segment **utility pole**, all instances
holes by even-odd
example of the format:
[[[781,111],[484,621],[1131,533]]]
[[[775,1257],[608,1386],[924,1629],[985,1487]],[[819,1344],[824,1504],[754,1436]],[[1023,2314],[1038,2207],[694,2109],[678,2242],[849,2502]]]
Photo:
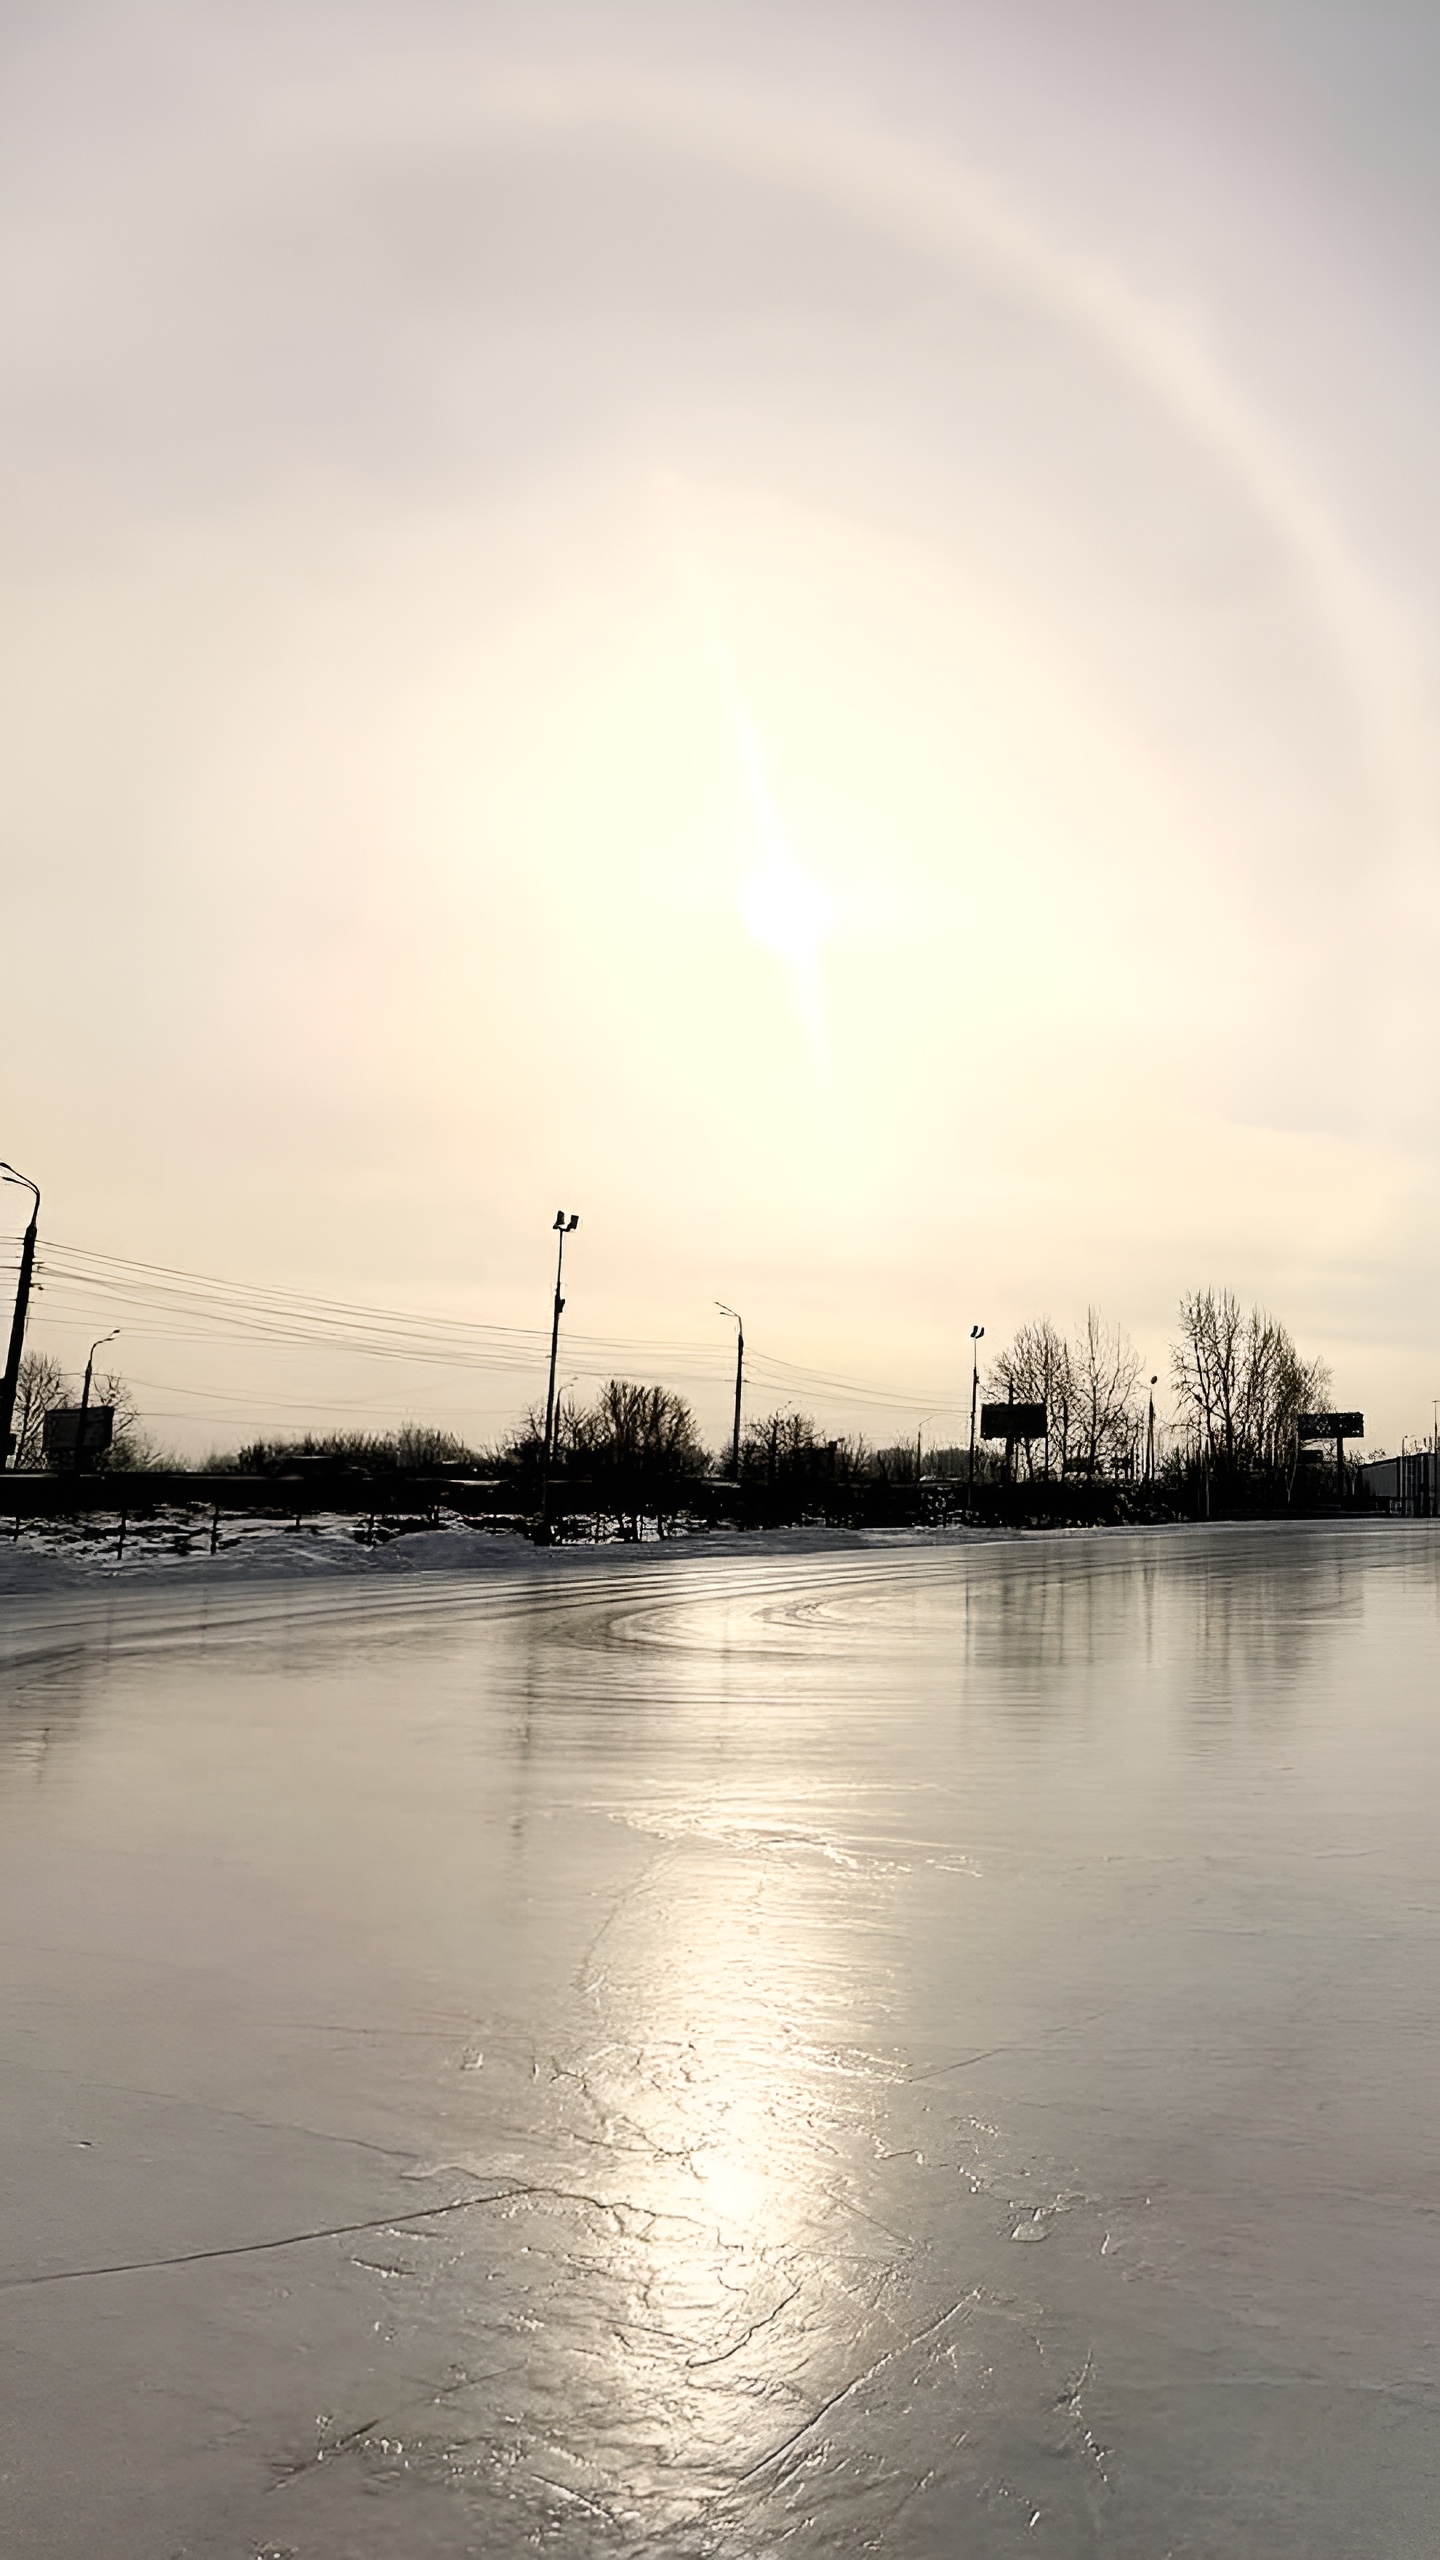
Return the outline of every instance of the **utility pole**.
[[[973,1505],[975,1474],[977,1410],[978,1388],[978,1341],[984,1337],[984,1325],[971,1325],[972,1355],[972,1390],[970,1414],[968,1483],[969,1501]]]
[[[720,1311],[733,1319],[737,1326],[737,1343],[732,1442],[732,1473],[738,1486],[740,1471],[744,1346],[743,1322],[738,1312],[720,1302],[715,1302]]]
[[[120,1328],[116,1329],[92,1343],[85,1370],[78,1418],[73,1472],[78,1476],[83,1472],[84,1458],[85,1426],[91,1390],[95,1352],[105,1344],[118,1338]]]
[[[0,1385],[0,1471],[9,1463],[13,1417],[24,1341],[37,1238],[40,1197],[39,1187],[7,1163],[0,1162],[0,1180],[27,1188],[33,1195],[33,1207],[23,1240],[6,1367]]]
[[[541,1539],[548,1538],[550,1477],[552,1459],[556,1377],[560,1320],[565,1303],[562,1291],[563,1252],[565,1238],[579,1227],[578,1214],[567,1215],[562,1209],[556,1215],[552,1229],[558,1239],[542,1467],[541,1508]]]

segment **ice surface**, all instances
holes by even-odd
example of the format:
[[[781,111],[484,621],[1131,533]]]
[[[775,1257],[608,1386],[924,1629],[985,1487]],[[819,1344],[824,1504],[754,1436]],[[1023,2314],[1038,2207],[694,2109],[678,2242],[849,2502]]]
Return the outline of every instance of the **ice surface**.
[[[797,1554],[645,1552],[256,1586],[206,1573],[0,1600],[0,2359],[0,2545],[9,2560],[427,2560],[427,2555],[817,2553],[1122,2555],[1124,2560],[1430,2560],[1440,2502],[1440,2128],[1437,2011],[1440,1540],[1429,1525],[1383,1522]]]

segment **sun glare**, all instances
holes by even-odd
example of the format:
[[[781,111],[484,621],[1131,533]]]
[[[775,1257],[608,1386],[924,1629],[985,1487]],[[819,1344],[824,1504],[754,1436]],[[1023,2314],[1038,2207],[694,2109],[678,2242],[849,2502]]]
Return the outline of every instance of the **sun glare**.
[[[734,727],[759,842],[757,865],[741,884],[737,901],[743,920],[755,941],[786,963],[794,975],[801,1012],[812,1046],[823,1061],[829,1055],[820,972],[820,954],[838,919],[838,903],[826,885],[797,858],[777,812],[753,722],[739,696],[732,673],[727,684]]]
[[[772,855],[743,882],[738,895],[739,908],[753,938],[789,965],[802,979],[815,975],[821,951],[834,927],[838,904],[823,883],[792,857],[782,862]]]

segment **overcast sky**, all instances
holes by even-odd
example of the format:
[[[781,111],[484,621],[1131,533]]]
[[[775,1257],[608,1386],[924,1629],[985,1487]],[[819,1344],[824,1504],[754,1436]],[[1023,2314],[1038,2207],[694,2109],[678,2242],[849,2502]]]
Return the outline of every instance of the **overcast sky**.
[[[807,1394],[831,1426],[960,1428],[971,1328],[1102,1307],[1161,1369],[1179,1292],[1212,1281],[1273,1306],[1387,1445],[1429,1424],[1440,1377],[1436,956],[1440,15],[1396,0],[849,0],[516,0],[188,0],[177,6],[22,4],[10,9],[3,85],[8,447],[1,1151],[44,1185],[44,1236],[98,1254],[499,1326],[544,1326],[555,1208],[578,1210],[566,1320],[585,1336],[716,1346],[675,1363],[719,1436],[728,1300],[772,1356],[882,1391],[871,1410]],[[252,1426],[421,1417],[491,1431],[535,1390],[525,1370],[444,1371],[185,1332],[55,1274],[31,1336],[71,1360],[110,1321],[160,1437],[197,1451]]]

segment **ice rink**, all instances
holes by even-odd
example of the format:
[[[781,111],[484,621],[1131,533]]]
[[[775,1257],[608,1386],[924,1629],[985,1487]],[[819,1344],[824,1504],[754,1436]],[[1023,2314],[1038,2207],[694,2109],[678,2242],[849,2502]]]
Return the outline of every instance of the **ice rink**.
[[[1440,2505],[1440,1538],[1430,1524],[1337,1522],[786,1556],[597,1551],[504,1574],[12,1594],[0,1619],[0,2542],[9,2560],[509,2560],[509,2555],[1049,2554],[1060,2560],[1431,2560]]]

